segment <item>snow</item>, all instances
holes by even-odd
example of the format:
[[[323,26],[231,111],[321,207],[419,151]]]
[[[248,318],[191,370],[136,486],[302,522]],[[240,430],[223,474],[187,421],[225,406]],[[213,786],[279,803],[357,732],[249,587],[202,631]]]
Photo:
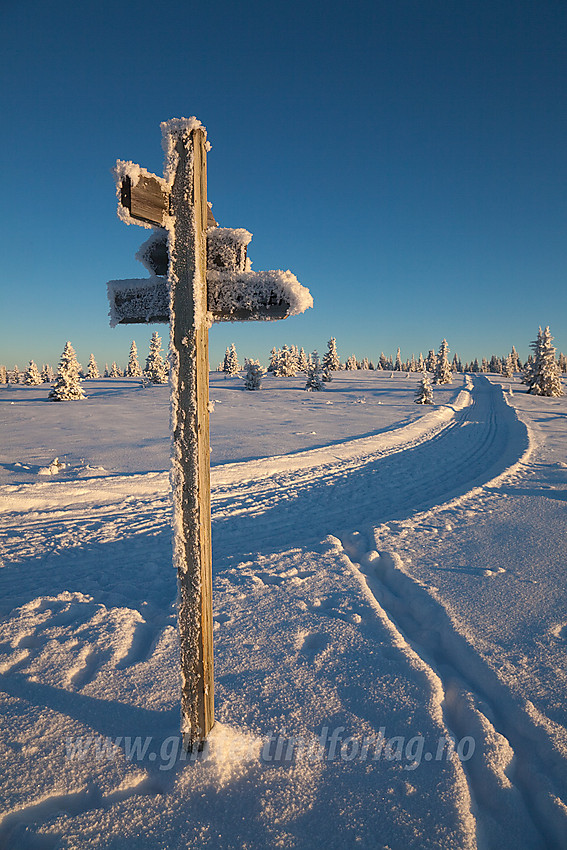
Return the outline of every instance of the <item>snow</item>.
[[[179,664],[175,614],[176,582],[171,549],[168,389],[127,378],[88,381],[89,397],[80,404],[46,405],[47,387],[0,387],[0,502],[4,533],[0,541],[0,679],[3,818],[0,822],[0,845],[10,848],[348,848],[558,848],[567,844],[567,654],[565,501],[567,497],[567,399],[528,395],[517,378],[454,375],[453,384],[434,387],[432,405],[413,404],[419,373],[335,372],[324,393],[305,393],[304,378],[264,378],[262,391],[247,393],[240,378],[211,372],[212,491],[216,723],[203,754],[184,754],[179,739]]]

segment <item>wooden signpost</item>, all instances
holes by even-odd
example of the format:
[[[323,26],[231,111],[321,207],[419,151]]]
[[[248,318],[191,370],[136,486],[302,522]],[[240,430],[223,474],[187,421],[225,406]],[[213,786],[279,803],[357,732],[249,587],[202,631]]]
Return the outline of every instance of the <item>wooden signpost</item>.
[[[119,161],[115,167],[119,216],[123,221],[160,229],[145,243],[137,256],[151,272],[151,278],[108,282],[111,324],[170,322],[171,423],[173,432],[171,477],[173,493],[174,561],[179,582],[179,635],[180,639],[182,732],[186,747],[201,746],[214,723],[214,693],[212,623],[212,560],[211,547],[208,352],[208,328],[212,321],[286,318],[313,305],[310,294],[289,271],[251,272],[245,251],[252,235],[243,229],[218,228],[207,202],[206,131],[197,119],[174,119],[162,124],[166,161],[165,177],[158,177],[130,162]]]

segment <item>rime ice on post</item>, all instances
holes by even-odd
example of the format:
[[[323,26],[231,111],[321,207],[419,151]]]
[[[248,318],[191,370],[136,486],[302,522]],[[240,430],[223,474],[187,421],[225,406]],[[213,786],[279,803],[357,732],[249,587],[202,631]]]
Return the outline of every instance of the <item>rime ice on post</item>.
[[[182,730],[186,746],[201,745],[214,723],[212,628],[212,591],[208,393],[208,327],[213,321],[270,320],[300,313],[312,305],[312,297],[290,271],[251,272],[245,251],[252,235],[244,229],[218,228],[208,206],[206,180],[206,130],[196,118],[176,119],[161,124],[167,165],[162,179],[131,162],[119,161],[115,169],[119,217],[126,223],[158,228],[136,255],[151,273],[151,278],[108,283],[111,324],[170,322],[171,417],[173,436],[171,476],[174,508],[174,558],[179,580],[179,627],[181,658],[181,688]]]

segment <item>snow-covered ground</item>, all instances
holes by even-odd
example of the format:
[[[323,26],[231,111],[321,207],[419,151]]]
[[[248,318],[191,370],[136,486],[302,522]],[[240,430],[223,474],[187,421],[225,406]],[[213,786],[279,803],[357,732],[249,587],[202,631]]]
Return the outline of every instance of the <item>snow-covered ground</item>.
[[[567,846],[567,609],[566,602],[567,400],[527,396],[517,380],[459,375],[451,387],[436,388],[434,408],[413,404],[417,375],[339,373],[323,393],[304,393],[302,379],[267,378],[261,392],[245,392],[239,379],[211,373],[212,507],[213,515],[216,724],[204,753],[186,756],[179,740],[179,676],[175,616],[176,579],[171,563],[168,390],[126,379],[85,382],[87,401],[48,404],[44,387],[0,387],[0,512],[0,699],[3,711],[0,846],[8,848],[236,848],[563,848]]]

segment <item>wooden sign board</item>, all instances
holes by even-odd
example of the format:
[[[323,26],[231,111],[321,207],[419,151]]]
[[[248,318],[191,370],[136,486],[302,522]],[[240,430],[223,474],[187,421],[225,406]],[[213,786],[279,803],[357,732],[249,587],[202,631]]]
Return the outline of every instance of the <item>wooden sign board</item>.
[[[164,180],[154,175],[140,174],[135,183],[129,175],[123,177],[120,188],[120,201],[131,217],[137,221],[163,228],[166,222],[166,216],[171,215],[171,205],[170,194]],[[216,222],[209,206],[208,208],[207,227],[215,226]]]

